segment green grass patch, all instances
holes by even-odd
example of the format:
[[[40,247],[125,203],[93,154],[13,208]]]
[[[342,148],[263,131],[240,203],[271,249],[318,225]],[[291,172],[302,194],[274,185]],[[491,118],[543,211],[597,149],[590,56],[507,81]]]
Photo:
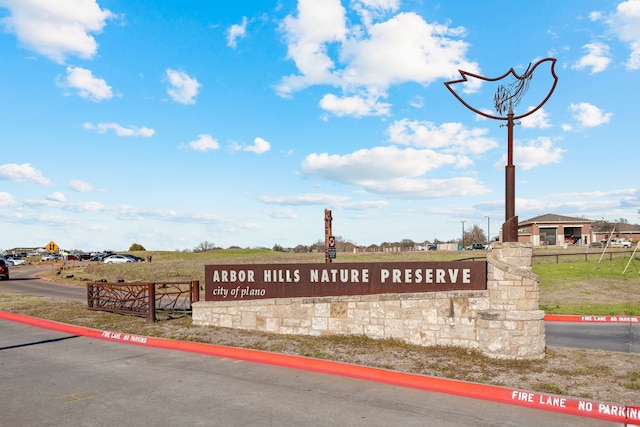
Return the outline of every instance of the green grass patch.
[[[551,286],[559,284],[564,284],[581,281],[591,281],[595,280],[602,281],[612,280],[626,282],[635,282],[640,283],[640,259],[634,258],[629,265],[625,273],[623,273],[629,262],[628,258],[615,258],[611,260],[604,260],[599,263],[594,261],[580,261],[568,263],[564,262],[556,264],[547,263],[543,264],[533,264],[532,271],[540,277],[541,286]]]
[[[640,303],[610,304],[598,304],[596,303],[576,305],[568,303],[561,306],[551,306],[541,305],[539,308],[549,314],[570,314],[583,315],[606,316],[618,316],[622,315],[631,316],[640,316]]]

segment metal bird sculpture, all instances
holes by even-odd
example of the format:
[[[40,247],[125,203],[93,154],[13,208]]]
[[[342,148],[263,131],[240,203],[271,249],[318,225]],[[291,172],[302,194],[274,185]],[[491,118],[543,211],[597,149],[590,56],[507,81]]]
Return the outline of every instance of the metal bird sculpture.
[[[533,66],[529,65],[522,75],[517,74],[513,68],[497,78],[489,78],[460,70],[461,79],[445,82],[446,87],[461,103],[474,112],[485,117],[498,120],[507,120],[508,137],[507,152],[507,164],[505,168],[505,222],[502,227],[502,242],[518,242],[518,218],[515,214],[515,167],[513,163],[513,134],[514,120],[521,119],[538,111],[547,101],[555,89],[558,79],[555,73],[556,58],[546,58],[536,62]],[[494,106],[497,116],[475,108],[468,103],[451,87],[455,84],[467,82],[469,77],[489,82],[499,82],[511,75],[512,79],[505,84],[500,83],[494,95]],[[522,100],[527,91],[534,72],[538,66],[546,62],[550,62],[550,71],[553,78],[553,84],[543,100],[531,109],[522,114],[516,115],[513,110]]]
[[[514,115],[513,119],[517,120],[532,114],[541,108],[547,101],[555,89],[558,79],[555,73],[556,58],[545,58],[532,65],[530,64],[521,76],[512,68],[502,75],[495,78],[489,78],[461,70],[459,72],[462,78],[444,83],[448,89],[461,103],[474,112],[485,117],[500,120],[507,120],[509,111],[513,112],[513,108],[518,105],[529,88],[529,84],[537,67],[546,62],[550,62],[550,71],[553,78],[553,84],[545,98],[535,107],[523,114]],[[490,114],[472,106],[463,99],[455,90],[452,86],[456,84],[463,83],[469,81],[469,77],[488,82],[498,82],[511,76],[511,80],[499,85],[494,96],[494,105],[497,115]]]

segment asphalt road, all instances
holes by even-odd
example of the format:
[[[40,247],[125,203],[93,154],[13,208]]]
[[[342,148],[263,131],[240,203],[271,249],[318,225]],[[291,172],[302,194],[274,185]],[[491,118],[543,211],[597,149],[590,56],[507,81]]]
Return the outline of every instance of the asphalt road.
[[[82,337],[0,320],[0,425],[5,426],[161,426],[181,425],[196,426],[521,426],[611,426],[608,422],[545,411],[343,377],[165,349],[161,349]]]
[[[20,266],[10,266],[10,280],[4,280],[0,281],[0,291],[31,295],[36,295],[64,299],[82,301],[87,301],[86,288],[75,286],[53,283],[37,279],[36,275],[53,269],[52,265],[20,265]]]

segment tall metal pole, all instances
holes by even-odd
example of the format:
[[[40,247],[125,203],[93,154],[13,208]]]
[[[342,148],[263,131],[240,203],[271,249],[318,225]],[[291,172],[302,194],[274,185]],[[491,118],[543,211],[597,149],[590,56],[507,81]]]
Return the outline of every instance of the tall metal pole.
[[[464,249],[464,241],[465,229],[464,227],[465,221],[461,221],[462,225],[462,236],[461,245],[461,249]]]
[[[518,242],[518,218],[515,214],[515,166],[513,163],[513,140],[514,114],[511,105],[507,117],[508,140],[507,155],[507,164],[505,168],[505,222],[503,225],[502,233],[504,242]]]

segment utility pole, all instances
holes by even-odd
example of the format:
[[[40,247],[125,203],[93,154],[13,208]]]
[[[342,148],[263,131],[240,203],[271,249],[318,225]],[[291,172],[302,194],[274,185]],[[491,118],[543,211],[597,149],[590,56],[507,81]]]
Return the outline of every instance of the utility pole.
[[[490,228],[490,217],[488,216],[486,216],[487,220],[487,245],[488,247],[491,243]]]

